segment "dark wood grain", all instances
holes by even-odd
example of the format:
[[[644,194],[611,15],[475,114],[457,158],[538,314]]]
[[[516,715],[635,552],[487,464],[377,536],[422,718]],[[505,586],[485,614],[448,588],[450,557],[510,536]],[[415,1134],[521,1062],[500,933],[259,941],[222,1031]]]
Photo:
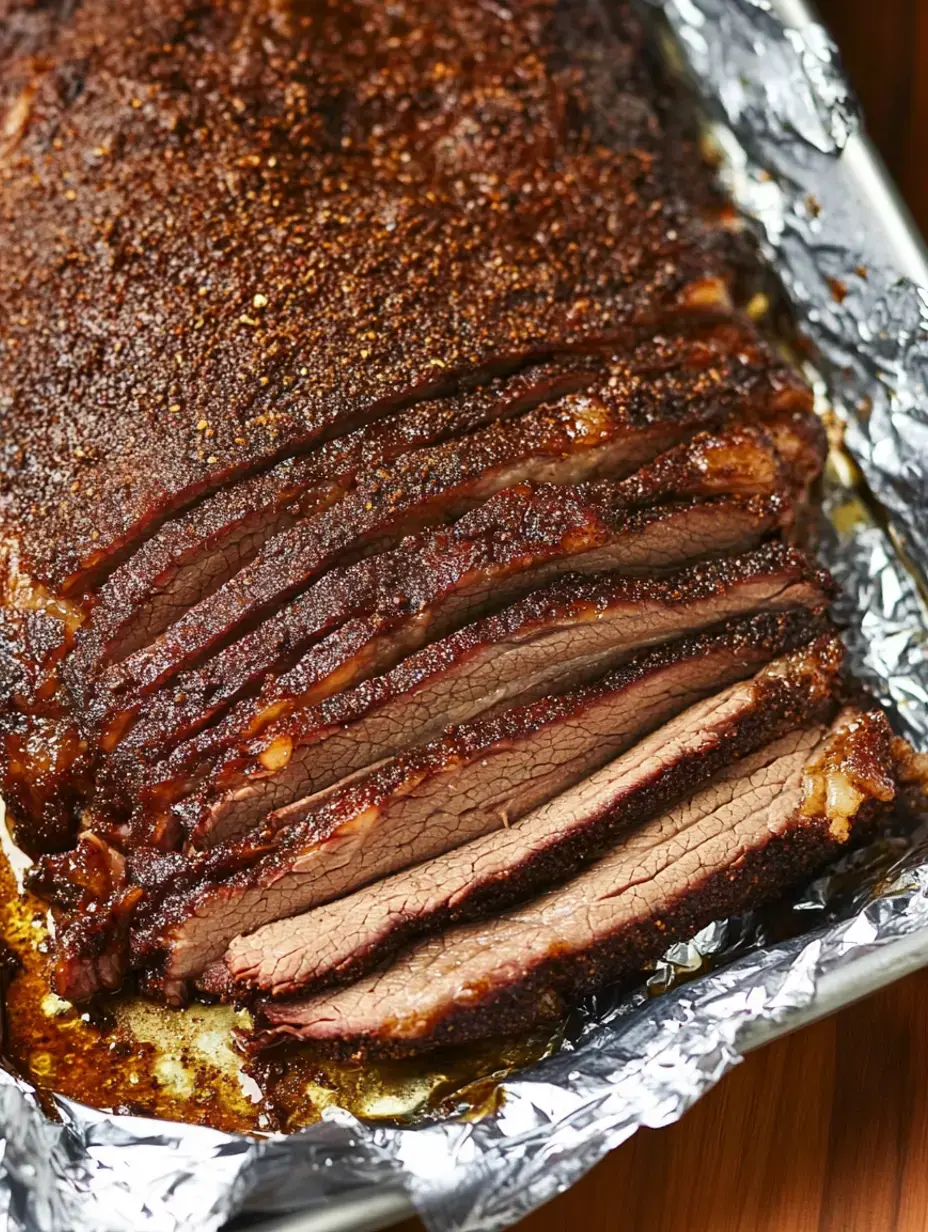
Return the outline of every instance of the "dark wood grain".
[[[915,1232],[928,1232],[928,970],[911,977],[828,1020],[782,1040],[747,1059],[678,1124],[660,1132],[643,1131],[611,1155],[573,1189],[521,1224],[522,1232],[619,1232]],[[923,231],[928,225],[928,0],[820,0],[820,8],[838,40],[873,135]]]
[[[928,1228],[928,974],[927,970],[749,1057],[677,1124],[661,1131],[642,1131],[593,1170],[578,1185],[520,1224],[521,1232],[759,1232],[926,1232]],[[414,1232],[418,1225],[410,1220],[403,1232]]]
[[[923,0],[818,0],[820,10],[840,46],[847,70],[864,108],[869,129],[923,231],[928,232],[928,167],[924,151],[928,137],[928,4]]]

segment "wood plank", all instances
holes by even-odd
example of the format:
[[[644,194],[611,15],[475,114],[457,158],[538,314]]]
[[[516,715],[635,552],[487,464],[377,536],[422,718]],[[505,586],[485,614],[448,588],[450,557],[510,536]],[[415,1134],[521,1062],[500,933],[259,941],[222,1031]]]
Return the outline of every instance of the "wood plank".
[[[518,1225],[523,1232],[558,1232],[576,1228],[588,1232],[857,1232],[928,1232],[928,971],[920,972],[827,1020],[776,1042],[745,1060],[677,1124],[660,1131],[642,1131],[604,1161],[575,1187]],[[421,1225],[409,1220],[403,1232],[414,1232]]]

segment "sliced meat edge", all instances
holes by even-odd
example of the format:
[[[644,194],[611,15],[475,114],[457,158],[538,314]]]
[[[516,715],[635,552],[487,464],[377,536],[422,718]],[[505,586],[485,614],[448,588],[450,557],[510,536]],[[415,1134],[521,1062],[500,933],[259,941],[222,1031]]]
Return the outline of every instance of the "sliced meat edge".
[[[170,997],[177,983],[197,975],[239,934],[333,899],[409,865],[441,855],[480,835],[503,828],[580,780],[702,696],[754,673],[760,665],[821,633],[822,619],[802,611],[736,621],[719,633],[685,640],[655,650],[589,686],[453,730],[436,742],[393,759],[366,775],[269,816],[262,830],[237,845],[220,846],[200,859],[194,885],[164,899],[140,915],[134,938],[136,961],[158,964]],[[233,872],[221,881],[225,867]]]
[[[465,925],[419,945],[386,970],[345,989],[300,1002],[267,1004],[265,1042],[294,1037],[326,1044],[340,1052],[398,1055],[528,1028],[563,1015],[571,1001],[605,983],[626,976],[708,922],[770,898],[828,860],[886,809],[895,793],[889,724],[880,712],[844,712],[830,732],[818,727],[793,733],[737,765],[689,801],[640,828],[602,860],[560,888],[491,920]]]
[[[188,829],[198,810],[202,811],[190,837],[197,848],[211,845],[243,831],[263,815],[302,795],[309,795],[370,764],[431,739],[443,729],[499,707],[532,701],[541,695],[581,684],[650,645],[703,630],[751,612],[823,607],[834,592],[829,579],[796,550],[774,542],[742,557],[690,566],[663,579],[616,577],[568,579],[422,650],[388,673],[274,724],[210,770],[203,800],[178,806]]]
[[[775,661],[751,679],[695,704],[586,779],[540,807],[503,832],[494,833],[295,918],[279,921],[233,940],[224,958],[202,976],[199,984],[209,992],[240,998],[256,990],[279,998],[363,975],[412,938],[504,907],[574,873],[622,832],[668,807],[741,758],[795,728],[830,719],[836,706],[843,656],[840,640],[830,635],[812,646]]]
[[[506,419],[544,401],[577,391],[593,381],[597,372],[597,358],[583,356],[540,364],[445,398],[424,403],[322,444],[312,453],[289,458],[270,470],[223,488],[164,526],[109,577],[96,598],[90,619],[76,636],[72,673],[93,674],[143,648],[187,610],[206,598],[251,561],[271,537],[341,501],[355,484],[363,467],[388,465],[403,453],[465,434],[491,420]]]
[[[197,669],[185,673],[149,698],[106,697],[93,725],[103,724],[103,748],[110,753],[127,738],[126,770],[156,759],[215,720],[237,700],[261,688],[257,699],[248,698],[205,741],[212,756],[297,704],[307,705],[388,668],[419,647],[569,571],[667,569],[694,557],[748,549],[772,532],[790,526],[794,507],[779,483],[776,459],[766,435],[755,430],[740,429],[718,436],[699,436],[627,479],[566,488],[521,486],[504,491],[445,531],[421,534],[392,551],[327,575],[296,600]]]

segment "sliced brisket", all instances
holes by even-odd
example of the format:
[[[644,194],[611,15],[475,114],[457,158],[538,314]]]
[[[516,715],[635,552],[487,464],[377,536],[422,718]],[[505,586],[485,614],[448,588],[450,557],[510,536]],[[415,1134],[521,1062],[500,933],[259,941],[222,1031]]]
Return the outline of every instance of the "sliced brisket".
[[[681,710],[721,686],[753,674],[759,666],[822,631],[822,619],[804,611],[755,617],[710,634],[661,647],[606,676],[602,681],[452,730],[432,744],[407,752],[340,786],[268,816],[261,834],[227,850],[220,846],[200,861],[199,885],[167,898],[135,932],[136,959],[150,959],[153,950],[164,952],[162,970],[169,994],[177,981],[194,976],[221,954],[234,936],[332,899],[405,866],[440,855],[480,835],[503,828],[584,777]],[[244,869],[241,851],[256,850],[257,860]],[[237,870],[227,880],[216,882],[226,866]]]
[[[452,521],[499,490],[521,482],[575,483],[598,477],[623,477],[695,431],[740,409],[767,414],[806,395],[784,384],[780,370],[746,368],[737,354],[707,369],[687,366],[643,380],[628,373],[628,364],[620,364],[587,393],[570,394],[509,421],[499,421],[445,444],[426,447],[378,462],[358,476],[356,488],[342,500],[287,529],[265,543],[254,560],[161,632],[142,626],[135,631],[139,649],[104,674],[104,693],[118,697],[146,694],[272,612],[337,563],[394,547],[402,537],[432,524]],[[82,654],[69,663],[64,677],[79,707],[86,705],[87,664]]]
[[[565,885],[507,913],[439,935],[400,957],[395,965],[348,988],[295,1003],[270,1003],[265,1009],[270,1039],[292,1036],[327,1043],[338,1050],[399,1054],[526,1028],[562,1016],[572,999],[630,973],[703,925],[771,897],[830,858],[888,806],[895,792],[889,727],[882,713],[847,711],[830,731],[815,726],[786,736],[731,767],[709,788],[636,831],[610,854]]]
[[[387,669],[420,646],[568,571],[659,571],[701,556],[744,550],[791,523],[792,503],[779,486],[780,460],[759,429],[735,429],[719,437],[697,437],[625,480],[565,488],[521,486],[503,491],[447,529],[406,540],[398,549],[327,574],[292,603],[214,657],[147,699],[108,699],[102,746],[109,753],[123,740],[122,758],[112,759],[113,772],[135,777],[139,761],[151,761],[207,724],[240,696],[260,689],[260,697],[248,700],[209,745],[213,752],[299,704],[310,704]]]
[[[382,467],[408,451],[465,434],[489,421],[505,419],[590,384],[601,366],[596,357],[564,356],[446,398],[426,402],[326,443],[307,455],[290,458],[268,471],[223,488],[179,517],[169,521],[107,580],[95,601],[90,621],[77,635],[72,671],[89,675],[147,645],[196,602],[208,596],[256,556],[267,539],[338,502],[350,490],[365,467]]]
[[[6,688],[0,679],[0,784],[36,863],[32,884],[57,908],[56,988],[71,999],[118,987],[127,968],[172,998],[235,938],[429,859],[446,872],[442,894],[422,897],[421,868],[386,888],[419,899],[403,919],[362,909],[372,890],[330,912],[357,912],[364,931],[343,951],[330,930],[314,971],[287,951],[285,987],[362,967],[406,936],[572,873],[611,835],[776,731],[817,717],[813,681],[831,698],[834,645],[825,641],[805,664],[716,699],[619,779],[600,768],[685,709],[824,634],[830,582],[779,541],[797,542],[823,462],[824,438],[804,382],[733,306],[746,301],[746,252],[701,156],[697,130],[627,3],[545,0],[508,9],[482,3],[326,4],[188,5],[80,0],[7,49],[0,98],[7,114],[0,240],[0,577]],[[604,907],[563,942],[577,968],[541,949],[474,995],[495,1030],[523,997],[566,998],[651,949]],[[484,1033],[475,1010],[448,1008],[449,974],[438,967],[420,1030],[383,1024],[383,1000],[360,989],[332,1035],[378,1040],[387,1051]],[[788,763],[782,805],[762,804],[784,834],[763,847],[748,815],[722,821],[775,883],[825,850],[821,817],[794,824],[796,751],[778,751],[771,775]],[[804,794],[806,812],[856,804],[873,716],[863,716]],[[709,902],[731,906],[743,882],[715,834],[703,851],[716,873],[678,915],[684,926]],[[271,1023],[270,1032],[326,1036],[315,1002]],[[663,901],[680,897],[694,850],[652,871]],[[499,924],[500,951],[522,944],[523,914]],[[269,988],[262,933],[245,982]],[[476,840],[487,853],[468,882],[459,848]]]
[[[662,502],[684,502],[689,498],[702,498],[711,491],[764,497],[786,482],[781,460],[766,433],[753,429],[733,429],[720,437],[700,436],[636,472],[615,489],[604,484],[599,490],[612,508],[615,495],[630,509],[658,509]],[[261,689],[252,725],[259,726],[294,706],[329,695],[332,685],[327,679],[335,667],[330,644],[323,643],[310,651],[286,673],[268,676]],[[523,579],[512,579],[520,594],[538,583],[536,553],[523,562]],[[651,568],[658,571],[668,566],[657,557],[648,560],[635,551],[626,566],[633,571]],[[607,553],[604,563],[595,566],[582,560],[576,567],[588,573],[592,568],[622,568],[624,555],[613,558]],[[353,679],[343,671],[344,656],[338,656],[338,688],[346,688]],[[494,588],[494,607],[499,608],[508,596],[498,579]],[[706,553],[690,550],[682,560]],[[565,571],[561,561],[555,567],[558,573]],[[346,629],[346,642],[352,640]]]
[[[761,670],[751,681],[735,685],[686,709],[611,763],[501,832],[496,832],[297,917],[268,925],[233,941],[224,957],[199,982],[206,990],[239,997],[254,989],[278,997],[353,978],[371,969],[411,938],[502,908],[576,872],[581,865],[600,855],[617,833],[663,811],[744,756],[794,729],[829,720],[835,711],[842,651],[840,641],[832,635]]]
[[[38,856],[32,884],[56,909],[55,987],[71,999],[118,987],[127,969],[172,1000],[234,941],[222,980],[273,994],[361,970],[416,933],[533,892],[599,859],[580,879],[489,927],[451,935],[447,950],[468,974],[471,1004],[455,1002],[455,972],[428,945],[335,999],[267,1008],[269,1036],[304,1035],[344,1048],[416,1049],[550,1016],[569,996],[633,967],[670,935],[741,902],[758,875],[766,893],[834,848],[889,795],[879,715],[852,715],[804,780],[801,766],[830,714],[838,657],[824,614],[832,583],[795,552],[824,460],[824,435],[804,382],[733,306],[747,301],[746,252],[701,156],[697,130],[628,3],[544,0],[521,6],[358,3],[233,5],[80,0],[2,51],[4,209],[0,213],[0,635],[0,781],[23,844]],[[644,827],[626,850],[599,858],[618,827],[640,822],[764,739],[801,726],[750,773],[727,769],[711,794]],[[558,928],[557,908],[586,892],[590,908]],[[807,653],[742,685],[775,658],[802,648]],[[312,910],[285,930],[242,935]]]
[[[90,673],[135,651],[163,631],[188,608],[220,586],[257,554],[266,539],[342,498],[368,468],[382,468],[409,451],[464,436],[490,421],[506,419],[591,384],[606,360],[594,355],[565,355],[444,398],[427,401],[323,444],[308,454],[286,459],[275,468],[225,487],[168,522],[109,578],[95,599],[90,623],[77,635],[78,670]],[[679,404],[675,412],[682,425],[688,417],[694,426],[720,420],[734,411],[749,416],[809,412],[811,395],[802,382],[743,325],[731,324],[674,335],[659,335],[640,344],[627,356],[610,358],[610,395],[622,398],[630,428],[635,425],[645,451],[648,423],[659,431],[658,410],[671,401]]]
[[[633,652],[674,637],[691,634],[748,613],[802,607],[823,610],[832,594],[831,580],[797,551],[773,542],[745,556],[693,565],[662,579],[610,576],[588,579],[573,576],[533,594],[503,612],[461,630],[406,659],[392,671],[275,722],[225,756],[220,763],[155,784],[144,794],[144,808],[153,810],[180,796],[188,782],[204,782],[201,817],[192,835],[194,846],[207,846],[239,832],[270,811],[302,795],[308,795],[369,764],[435,737],[446,727],[472,719],[480,713],[575,686],[601,673]],[[166,766],[176,775],[190,749],[184,746]],[[188,828],[195,813],[191,801],[178,810]],[[205,736],[198,750],[202,759],[207,741]]]

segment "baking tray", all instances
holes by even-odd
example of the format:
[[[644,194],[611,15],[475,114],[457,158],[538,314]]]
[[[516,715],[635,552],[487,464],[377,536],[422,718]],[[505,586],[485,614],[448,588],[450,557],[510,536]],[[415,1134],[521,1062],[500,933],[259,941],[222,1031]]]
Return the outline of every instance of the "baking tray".
[[[928,929],[923,929],[847,962],[820,978],[810,1002],[777,1022],[767,1021],[744,1030],[737,1040],[737,1050],[744,1055],[831,1014],[928,965]],[[917,284],[928,288],[928,249],[872,142],[862,133],[850,137],[841,159],[849,190],[868,202],[872,216],[879,220],[880,232],[867,238],[894,268]],[[324,1207],[258,1220],[237,1220],[226,1226],[227,1232],[354,1232],[375,1232],[416,1214],[406,1194],[399,1189],[383,1188],[331,1201]],[[771,0],[770,8],[787,26],[798,29],[819,20],[812,6],[801,0]]]
[[[928,928],[865,955],[822,977],[810,1002],[780,1023],[766,1022],[742,1035],[738,1041],[738,1050],[745,1055],[775,1040],[813,1023],[928,965]],[[223,1232],[376,1232],[416,1215],[415,1210],[404,1193],[395,1189],[385,1189],[330,1202],[325,1208],[294,1213],[256,1222],[233,1221]]]

